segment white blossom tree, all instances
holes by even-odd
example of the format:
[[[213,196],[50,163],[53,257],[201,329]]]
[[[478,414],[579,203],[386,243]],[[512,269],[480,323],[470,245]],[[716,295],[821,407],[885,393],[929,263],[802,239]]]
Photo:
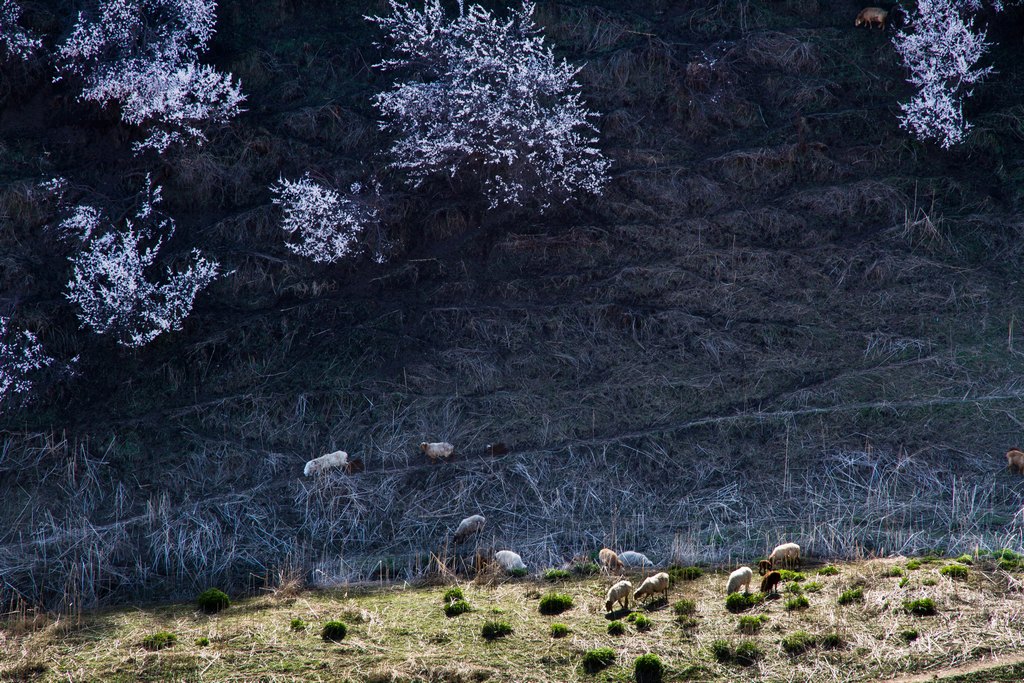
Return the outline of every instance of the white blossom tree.
[[[534,5],[527,0],[506,19],[499,19],[477,4],[466,7],[460,0],[458,16],[449,19],[439,0],[426,0],[422,12],[396,0],[389,0],[391,15],[366,17],[386,31],[386,45],[394,55],[378,64],[381,69],[411,72],[415,77],[396,82],[393,88],[373,98],[383,117],[381,127],[397,136],[390,149],[393,167],[406,173],[413,187],[432,176],[479,176],[491,207],[537,202],[543,210],[555,201],[580,193],[600,194],[607,179],[608,162],[596,147],[595,114],[583,106],[579,85],[574,81],[579,69],[555,58],[533,22]]]
[[[175,224],[171,218],[158,215],[153,207],[160,202],[160,187],[148,190],[133,222],[127,219],[122,230],[111,226],[103,211],[87,206],[78,206],[61,225],[64,237],[82,240],[82,249],[71,258],[74,270],[65,296],[79,308],[78,316],[82,324],[101,334],[110,334],[121,345],[132,348],[141,347],[165,332],[180,329],[182,322],[190,314],[196,295],[218,276],[219,264],[202,256],[198,250],[193,250],[187,267],[176,272],[167,267],[164,282],[155,282],[149,276],[164,241],[173,235]]]
[[[273,203],[283,208],[282,229],[290,236],[297,237],[299,241],[289,241],[285,245],[296,254],[321,263],[333,263],[351,256],[358,252],[361,247],[360,239],[369,225],[376,221],[377,214],[375,210],[351,199],[345,198],[335,190],[314,181],[308,173],[296,181],[281,179],[269,189],[275,194]],[[355,183],[351,189],[353,194],[361,191],[361,186]]]
[[[5,58],[27,59],[34,51],[40,47],[40,41],[33,37],[18,24],[22,11],[20,6],[13,0],[0,0],[0,61]]]
[[[15,331],[9,328],[9,318],[0,316],[0,413],[16,395],[23,395],[30,391],[33,385],[32,374],[52,363],[52,358],[47,357],[41,345],[34,334],[25,330]]]
[[[237,115],[244,100],[239,84],[232,76],[196,61],[214,34],[216,0],[101,0],[93,17],[81,13],[68,39],[59,47],[58,54],[63,71],[83,77],[82,99],[104,105],[114,102],[120,104],[122,121],[145,128],[147,136],[133,145],[137,151],[151,149],[161,153],[173,144],[194,141],[200,144],[206,139],[203,126],[213,123],[224,123]]]
[[[980,0],[919,0],[915,9],[908,14],[906,27],[894,35],[893,43],[904,64],[910,71],[909,82],[916,86],[917,92],[909,102],[901,104],[901,125],[920,140],[935,140],[945,149],[961,142],[972,125],[964,119],[962,108],[964,98],[971,96],[974,86],[992,72],[992,67],[979,68],[977,64],[988,48],[985,31],[976,29],[970,11],[980,6]],[[1001,3],[995,2],[994,9],[1001,9]]]

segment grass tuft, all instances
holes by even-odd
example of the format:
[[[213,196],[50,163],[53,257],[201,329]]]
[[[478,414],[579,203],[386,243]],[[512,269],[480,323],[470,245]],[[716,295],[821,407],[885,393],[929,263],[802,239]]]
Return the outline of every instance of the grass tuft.
[[[834,565],[829,564],[825,566],[818,570],[818,574],[824,576],[831,576],[838,575],[841,571]]]
[[[146,636],[142,639],[141,644],[144,649],[154,651],[170,647],[176,644],[178,638],[175,634],[165,631],[161,631]]]
[[[904,610],[915,616],[934,616],[938,611],[934,601],[930,598],[922,598],[918,599],[905,601],[903,604]]]
[[[553,638],[564,638],[570,634],[570,630],[567,625],[560,623],[553,623],[550,628],[550,636]]]
[[[857,602],[864,602],[864,592],[862,587],[855,587],[845,591],[838,597],[837,601],[839,605],[848,605]]]
[[[445,591],[443,598],[443,602],[447,604],[459,600],[466,600],[463,591],[460,587],[452,587]]]
[[[693,581],[700,578],[704,573],[701,568],[694,566],[688,566],[684,567],[678,566],[673,566],[668,568],[667,572],[672,582],[685,581]]]
[[[950,564],[941,568],[939,572],[942,575],[952,579],[964,580],[968,578],[970,571],[969,567],[959,564]]]
[[[759,593],[744,594],[740,593],[731,593],[726,600],[726,609],[733,613],[744,611],[760,603],[763,599],[763,594]]]
[[[606,647],[602,647],[589,650],[584,653],[581,661],[581,665],[586,672],[591,674],[596,673],[612,665],[616,659],[616,653],[612,648]]]
[[[626,626],[624,622],[618,620],[614,620],[609,623],[607,629],[608,635],[618,636],[626,634]]]
[[[749,635],[754,635],[760,631],[769,618],[767,615],[761,614],[759,615],[749,615],[741,616],[738,623],[738,630],[742,633]]]
[[[512,627],[507,621],[493,620],[484,623],[481,629],[481,635],[486,641],[491,641],[511,635],[513,631]]]
[[[634,678],[637,683],[660,683],[663,679],[666,669],[658,654],[648,653],[637,658],[634,663]]]
[[[654,622],[648,617],[642,614],[638,614],[634,621],[634,625],[638,632],[645,632],[649,631],[653,628]]]
[[[786,601],[784,606],[787,611],[791,611],[807,609],[811,606],[806,596],[800,595]]]
[[[551,615],[556,615],[565,612],[573,607],[573,601],[572,597],[566,594],[558,593],[549,593],[540,598],[539,608],[540,614]]]
[[[572,573],[568,570],[552,568],[544,572],[544,579],[550,582],[564,581],[572,577]]]
[[[297,617],[290,620],[290,629],[295,632],[302,631],[306,630],[308,624],[302,619]]]
[[[321,631],[321,638],[325,641],[330,641],[335,642],[343,640],[347,634],[347,628],[346,624],[340,621],[330,621],[325,623]]]
[[[784,637],[780,642],[782,648],[788,655],[798,655],[807,651],[817,645],[817,638],[813,635],[806,631],[798,630]]]
[[[209,588],[203,592],[197,597],[196,602],[200,610],[208,614],[213,614],[221,611],[230,606],[230,599],[228,595],[219,589],[213,588]]]
[[[471,606],[467,601],[459,599],[445,605],[444,610],[445,616],[451,618],[471,611]]]

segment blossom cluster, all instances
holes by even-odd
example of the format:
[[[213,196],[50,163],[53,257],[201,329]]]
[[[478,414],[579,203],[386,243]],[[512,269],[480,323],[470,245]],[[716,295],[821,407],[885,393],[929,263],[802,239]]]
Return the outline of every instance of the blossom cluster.
[[[377,217],[376,211],[356,201],[344,197],[337,191],[312,180],[308,173],[297,181],[281,180],[270,189],[275,195],[273,203],[283,208],[282,228],[290,236],[298,237],[298,241],[287,242],[287,246],[295,253],[321,263],[332,263],[352,255],[360,248],[359,238]],[[356,184],[352,189],[356,193],[361,188]]]

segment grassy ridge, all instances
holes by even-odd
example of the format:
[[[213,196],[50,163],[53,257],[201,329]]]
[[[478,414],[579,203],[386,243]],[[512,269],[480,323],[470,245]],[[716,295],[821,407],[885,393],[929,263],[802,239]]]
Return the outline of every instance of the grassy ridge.
[[[921,671],[932,672],[990,655],[1013,654],[1020,625],[1016,596],[983,559],[975,564],[966,580],[954,582],[941,575],[937,561],[914,570],[906,582],[892,569],[902,561],[872,561],[838,564],[839,574],[821,575],[809,570],[821,587],[809,595],[808,609],[787,612],[781,597],[760,602],[740,617],[725,610],[724,572],[713,572],[672,586],[669,604],[659,600],[606,614],[602,603],[611,578],[570,579],[559,583],[558,590],[573,597],[573,607],[555,617],[540,614],[539,599],[551,589],[549,581],[488,579],[460,586],[471,611],[445,617],[446,586],[358,585],[323,591],[296,591],[294,584],[262,597],[239,600],[218,615],[203,615],[194,604],[99,612],[74,621],[5,621],[0,642],[0,679],[5,680],[162,680],[335,680],[356,683],[429,680],[450,683],[484,680],[524,683],[631,680],[632,661],[645,652],[656,652],[669,668],[666,680],[730,680],[869,681]],[[587,650],[612,647],[615,663],[595,677],[581,665]],[[900,607],[905,599],[924,596],[936,601],[938,615],[918,618]],[[347,624],[345,638],[333,641],[320,637],[322,625],[335,619]],[[839,606],[837,596],[854,585],[864,588],[864,602]],[[165,632],[177,637],[170,646],[146,649],[146,637]],[[492,622],[508,624],[510,631],[499,638],[484,638],[481,628]],[[608,624],[615,619],[626,626],[622,635],[609,635]],[[564,624],[569,633],[553,638],[551,625]],[[758,629],[740,628],[753,616],[760,616]],[[678,610],[671,605],[685,599],[695,603]],[[641,630],[638,612],[650,620]],[[723,655],[725,651],[745,653],[744,657]]]

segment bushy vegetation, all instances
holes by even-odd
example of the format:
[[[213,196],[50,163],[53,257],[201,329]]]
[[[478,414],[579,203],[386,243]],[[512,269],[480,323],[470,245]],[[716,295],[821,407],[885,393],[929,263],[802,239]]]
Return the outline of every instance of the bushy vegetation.
[[[780,642],[782,648],[787,654],[794,655],[802,654],[813,647],[817,646],[817,638],[813,635],[806,631],[798,630],[784,637]]]
[[[596,673],[614,664],[617,655],[613,649],[606,647],[590,649],[584,653],[580,664],[587,673]]]
[[[541,614],[550,615],[556,615],[565,612],[573,607],[573,598],[567,594],[557,593],[548,593],[541,597],[539,604],[539,610]]]
[[[151,650],[160,650],[166,648],[171,647],[177,643],[177,636],[171,632],[161,631],[145,636],[142,640],[141,644],[144,649]]]
[[[291,619],[290,626],[290,630],[297,632],[306,630],[308,625],[303,619],[296,617]]]
[[[481,629],[481,634],[484,639],[490,641],[509,636],[513,633],[513,628],[507,621],[499,620],[492,620],[484,623]]]
[[[552,582],[562,581],[571,578],[572,573],[568,570],[553,568],[545,571],[544,576],[545,580]]]
[[[637,683],[660,683],[663,679],[666,669],[660,658],[657,654],[651,653],[639,656],[634,663],[634,678]]]
[[[779,572],[783,582],[801,582],[806,580],[806,575],[802,572],[785,569],[780,569]]]
[[[905,629],[900,632],[900,636],[902,640],[909,644],[919,638],[919,631],[916,629]]]
[[[451,618],[471,611],[471,606],[466,600],[456,600],[444,606],[444,612],[447,617]]]
[[[221,611],[230,606],[230,599],[228,595],[219,589],[214,588],[210,588],[201,593],[197,598],[196,602],[200,610],[208,614],[213,614]]]
[[[834,565],[829,564],[823,567],[818,570],[818,574],[824,576],[833,576],[839,574],[840,570]]]
[[[764,651],[756,641],[744,640],[734,647],[728,640],[720,639],[712,642],[710,649],[712,654],[716,660],[722,663],[734,663],[744,666],[751,666],[764,657]]]
[[[550,634],[552,638],[562,638],[566,637],[570,634],[570,630],[567,625],[559,623],[553,623],[550,628]]]
[[[803,595],[799,595],[789,599],[785,603],[785,610],[790,611],[808,609],[810,605],[808,598]]]
[[[321,638],[325,641],[341,641],[347,636],[347,625],[341,621],[333,620],[325,623],[321,631]]]
[[[642,614],[638,614],[633,622],[638,632],[644,632],[649,631],[653,628],[654,622],[648,617]]]
[[[572,573],[578,576],[592,576],[600,573],[600,566],[596,563],[590,562],[573,564],[571,569]]]
[[[748,635],[753,635],[759,632],[763,626],[768,621],[769,617],[763,614],[757,615],[747,615],[739,617],[738,627],[739,631]]]
[[[915,616],[934,616],[938,611],[934,601],[930,598],[919,598],[921,599],[908,600],[903,603],[904,610]]]
[[[626,624],[619,620],[613,620],[608,624],[607,631],[609,635],[617,636],[626,634]]]
[[[447,589],[443,595],[443,602],[446,604],[460,600],[465,600],[465,596],[463,590],[459,587],[452,587]]]
[[[970,569],[962,564],[950,564],[943,567],[939,570],[940,574],[951,579],[958,579],[962,580],[967,579],[970,573]]]
[[[692,566],[670,566],[667,571],[673,583],[680,581],[692,581],[701,577],[704,573],[700,567]]]
[[[738,593],[731,593],[726,600],[726,609],[731,612],[735,613],[743,611],[752,607],[763,601],[763,594],[759,593],[752,593],[748,594]]]
[[[683,598],[677,601],[673,605],[673,611],[676,616],[686,616],[694,614],[697,610],[697,605],[695,600]]]
[[[864,592],[863,588],[858,586],[846,590],[841,593],[837,600],[838,604],[843,605],[848,605],[857,602],[864,602]]]
[[[210,645],[210,641],[208,637],[202,636],[204,637],[198,637],[195,642],[198,647],[206,647]]]

